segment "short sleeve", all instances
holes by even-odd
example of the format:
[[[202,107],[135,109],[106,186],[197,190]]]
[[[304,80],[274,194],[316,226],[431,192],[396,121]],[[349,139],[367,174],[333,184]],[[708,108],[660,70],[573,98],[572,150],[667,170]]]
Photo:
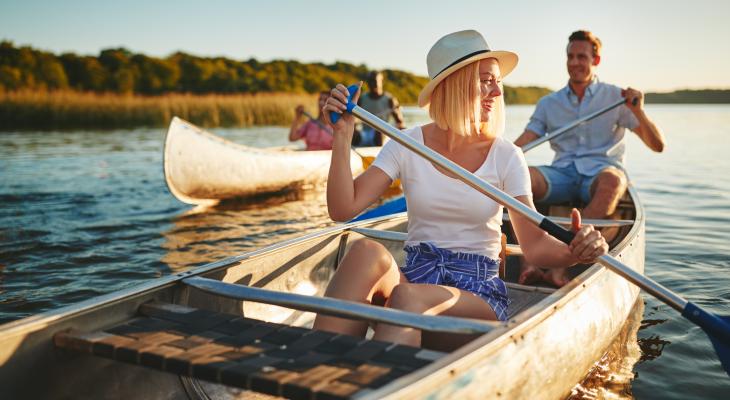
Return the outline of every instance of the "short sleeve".
[[[403,147],[394,140],[389,140],[382,148],[372,165],[380,169],[388,175],[393,180],[399,179],[401,167],[400,163],[402,159],[400,153]]]
[[[639,121],[627,106],[621,106],[619,110],[619,118],[618,125],[632,130],[636,129],[639,125]]]
[[[538,102],[535,110],[530,118],[525,130],[529,130],[535,133],[539,136],[544,136],[547,131],[547,119],[545,102],[547,98],[543,98]]]
[[[504,172],[503,181],[503,188],[506,193],[513,197],[526,195],[531,196],[532,194],[530,177],[528,167],[523,152],[518,148],[510,143],[511,153]]]

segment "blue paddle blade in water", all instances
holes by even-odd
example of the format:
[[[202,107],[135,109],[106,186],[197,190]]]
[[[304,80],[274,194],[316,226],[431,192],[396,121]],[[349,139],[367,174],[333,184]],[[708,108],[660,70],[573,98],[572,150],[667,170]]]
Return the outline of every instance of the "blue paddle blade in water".
[[[683,311],[682,315],[702,328],[708,336],[725,371],[730,377],[730,317],[721,317],[708,312],[693,303],[688,302]]]
[[[715,339],[712,335],[708,335],[714,347],[723,367],[728,375],[730,376],[730,348],[727,344]],[[730,325],[730,318],[724,318],[726,324]]]

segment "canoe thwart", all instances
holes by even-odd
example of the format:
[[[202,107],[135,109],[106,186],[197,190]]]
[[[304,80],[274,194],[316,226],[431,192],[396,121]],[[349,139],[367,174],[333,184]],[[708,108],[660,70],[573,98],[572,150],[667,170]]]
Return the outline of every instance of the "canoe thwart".
[[[238,300],[246,300],[285,307],[303,311],[307,311],[345,318],[385,323],[430,331],[467,334],[485,333],[502,324],[496,322],[454,317],[425,315],[331,298],[310,296],[284,292],[280,292],[248,286],[226,283],[211,279],[199,277],[192,277],[182,280],[185,284],[208,293]]]
[[[359,392],[379,387],[431,363],[445,354],[413,347],[273,323],[232,315],[168,304],[148,303],[140,307],[138,316],[119,325],[97,332],[85,332],[68,331],[57,333],[53,339],[56,347],[177,374],[286,398],[329,399],[349,399]]]
[[[592,225],[597,228],[629,226],[635,223],[635,220],[621,219],[582,219],[582,225]],[[555,223],[559,225],[566,226],[571,226],[571,218],[567,217],[549,216],[548,215],[548,219]],[[502,220],[504,222],[508,222],[510,219],[508,213],[504,213]]]
[[[407,233],[394,231],[373,229],[369,228],[352,228],[350,230],[369,238],[390,241],[401,242],[405,242],[407,238]],[[519,245],[511,244],[506,244],[506,256],[522,256],[523,254]]]
[[[382,230],[367,228],[352,228],[351,231],[358,233],[368,238],[384,240],[388,241],[401,242],[405,242],[407,239],[407,233],[394,231]]]

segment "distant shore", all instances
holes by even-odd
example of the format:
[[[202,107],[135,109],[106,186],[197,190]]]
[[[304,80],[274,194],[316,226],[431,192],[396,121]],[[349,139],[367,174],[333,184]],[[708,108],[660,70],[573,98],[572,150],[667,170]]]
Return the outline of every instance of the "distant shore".
[[[316,116],[316,99],[313,95],[276,93],[229,95],[205,95],[171,94],[151,96],[85,93],[72,91],[40,92],[23,91],[19,92],[0,93],[0,131],[19,130],[126,129],[144,127],[163,127],[168,125],[173,116],[177,116],[203,127],[242,127],[260,125],[286,125],[292,122],[295,107],[301,104]]]
[[[667,104],[730,104],[730,89],[706,89],[704,90],[681,90],[665,93],[646,93],[646,103]]]
[[[331,64],[301,62],[294,60],[279,60],[260,62],[255,59],[236,60],[220,57],[201,57],[180,52],[161,58],[132,52],[123,48],[101,50],[98,56],[83,56],[72,53],[54,54],[26,46],[18,47],[8,41],[0,41],[0,131],[25,130],[117,129],[166,126],[174,115],[205,127],[243,127],[257,125],[290,125],[297,104],[303,104],[312,114],[316,114],[316,96],[321,91],[328,90],[337,82],[354,82],[365,80],[371,71],[365,64],[356,65],[338,61]],[[405,105],[413,104],[428,78],[399,70],[387,69],[382,71],[385,78],[384,89]],[[730,103],[730,90],[682,90],[670,93],[647,93],[647,103]],[[504,96],[506,104],[534,104],[542,97],[550,93],[551,89],[535,86],[522,87],[504,86]]]
[[[172,93],[155,96],[84,92],[68,90],[48,91],[23,91],[0,92],[0,131],[22,130],[123,129],[143,127],[166,127],[174,115],[203,127],[242,127],[268,125],[288,126],[294,117],[294,110],[300,103],[313,115],[317,115],[317,96],[309,94],[273,93],[245,94],[182,94]],[[542,96],[549,93],[549,89],[534,87],[515,88],[505,87],[505,96],[509,104],[533,104]]]

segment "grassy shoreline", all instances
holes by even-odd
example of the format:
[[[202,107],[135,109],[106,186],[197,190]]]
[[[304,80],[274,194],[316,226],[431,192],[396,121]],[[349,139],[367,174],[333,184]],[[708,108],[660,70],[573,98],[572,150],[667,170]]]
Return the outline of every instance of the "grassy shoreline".
[[[0,92],[0,131],[19,130],[117,129],[145,127],[166,127],[173,116],[178,116],[202,127],[244,127],[258,125],[289,125],[294,115],[294,109],[299,103],[316,115],[316,95],[279,93],[215,95],[168,94],[160,96],[150,96],[88,93],[72,91],[41,92],[37,91]]]
[[[178,116],[202,127],[244,127],[266,125],[288,126],[294,117],[294,108],[301,103],[313,115],[317,114],[317,94],[273,93],[245,94],[186,94],[172,93],[155,96],[84,92],[69,90],[50,91],[22,90],[18,91],[0,91],[0,131],[98,129],[106,130],[148,127],[157,128],[167,126],[173,116]],[[730,103],[730,90],[707,90],[703,91],[681,91],[665,94],[647,93],[647,102],[652,104],[691,103],[723,104]],[[505,96],[508,104],[534,104],[542,96],[549,93],[548,89],[536,87],[506,87]]]

